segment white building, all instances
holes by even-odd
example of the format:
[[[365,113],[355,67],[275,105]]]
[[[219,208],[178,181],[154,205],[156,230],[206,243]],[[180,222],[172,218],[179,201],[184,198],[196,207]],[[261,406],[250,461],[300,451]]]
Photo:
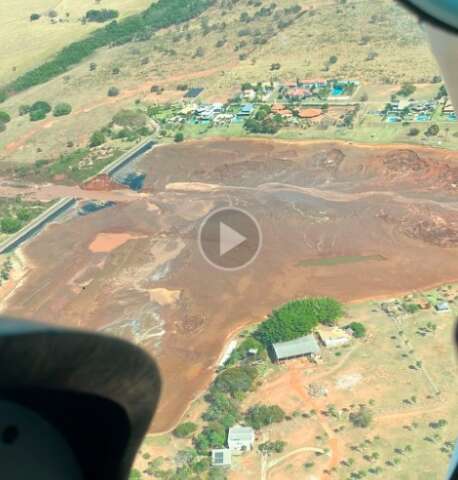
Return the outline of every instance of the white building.
[[[317,332],[320,339],[327,348],[333,348],[341,346],[350,343],[353,337],[343,330],[337,327],[326,329],[321,327]]]
[[[233,454],[240,453],[251,450],[253,447],[255,439],[255,433],[253,429],[254,428],[237,425],[229,429],[227,444]]]

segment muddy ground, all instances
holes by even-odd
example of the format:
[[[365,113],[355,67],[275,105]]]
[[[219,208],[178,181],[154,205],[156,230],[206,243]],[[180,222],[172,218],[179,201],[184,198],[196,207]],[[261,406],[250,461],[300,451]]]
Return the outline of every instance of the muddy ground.
[[[22,249],[28,260],[28,270],[20,286],[7,300],[5,310],[10,314],[113,333],[134,340],[149,350],[156,357],[163,375],[163,393],[152,431],[163,431],[174,427],[188,404],[211,380],[215,364],[228,337],[240,327],[262,320],[272,308],[292,298],[308,295],[331,295],[345,301],[388,296],[458,279],[458,153],[402,146],[368,147],[336,143],[312,143],[306,144],[266,141],[217,140],[157,147],[138,166],[147,174],[142,192],[108,209],[52,226]],[[263,231],[263,247],[256,261],[244,270],[231,273],[217,271],[202,258],[197,245],[197,231],[202,220],[212,209],[230,205],[244,208],[256,217]],[[360,261],[323,265],[306,263],[308,260],[355,257]]]

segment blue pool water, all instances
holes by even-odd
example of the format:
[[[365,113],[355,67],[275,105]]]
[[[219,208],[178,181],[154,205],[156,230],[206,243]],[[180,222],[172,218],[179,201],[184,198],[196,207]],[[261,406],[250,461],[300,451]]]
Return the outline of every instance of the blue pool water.
[[[335,96],[341,96],[344,92],[344,88],[341,86],[337,86],[339,85],[332,87],[332,95]]]

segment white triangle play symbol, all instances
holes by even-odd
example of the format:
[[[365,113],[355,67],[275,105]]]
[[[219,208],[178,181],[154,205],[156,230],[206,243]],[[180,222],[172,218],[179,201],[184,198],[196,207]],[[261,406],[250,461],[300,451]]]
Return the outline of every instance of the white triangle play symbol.
[[[239,233],[235,230],[224,223],[220,221],[220,231],[219,252],[220,256],[222,256],[240,245],[248,239]]]

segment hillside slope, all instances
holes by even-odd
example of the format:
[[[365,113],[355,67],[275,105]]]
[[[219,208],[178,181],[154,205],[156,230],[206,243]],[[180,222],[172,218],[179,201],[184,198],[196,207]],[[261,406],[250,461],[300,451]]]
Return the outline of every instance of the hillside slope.
[[[197,19],[155,33],[150,39],[128,43],[118,47],[100,49],[65,74],[10,98],[0,107],[14,116],[6,132],[0,134],[0,160],[33,162],[39,158],[53,159],[60,154],[68,140],[76,146],[85,145],[91,133],[109,122],[115,113],[125,107],[132,107],[136,100],[148,103],[171,101],[181,99],[183,94],[175,89],[179,83],[206,88],[201,100],[224,100],[236,92],[243,81],[286,80],[308,77],[351,78],[383,86],[389,92],[390,85],[410,81],[427,84],[439,72],[422,32],[415,19],[391,0],[356,0],[347,2],[323,0],[306,1],[278,0],[276,6],[265,0],[218,0],[215,5]],[[32,103],[37,100],[45,100],[52,104],[64,100],[73,106],[73,114],[67,117],[30,123],[27,117],[17,115],[19,105]],[[106,97],[109,86],[119,87],[120,93],[117,97]],[[165,90],[161,95],[151,94],[151,85],[159,85]],[[278,70],[272,71],[271,66],[276,63]]]

